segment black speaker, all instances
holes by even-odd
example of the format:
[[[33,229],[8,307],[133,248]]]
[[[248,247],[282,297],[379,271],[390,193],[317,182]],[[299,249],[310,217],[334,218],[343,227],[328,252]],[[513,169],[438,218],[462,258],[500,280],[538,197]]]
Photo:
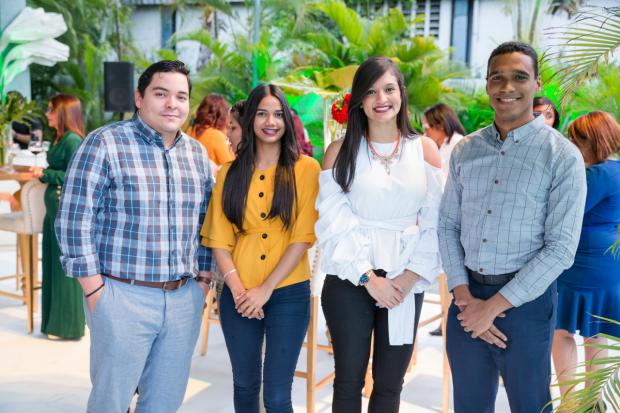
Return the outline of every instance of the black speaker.
[[[134,67],[133,63],[125,62],[104,62],[104,110],[111,112],[134,112]]]

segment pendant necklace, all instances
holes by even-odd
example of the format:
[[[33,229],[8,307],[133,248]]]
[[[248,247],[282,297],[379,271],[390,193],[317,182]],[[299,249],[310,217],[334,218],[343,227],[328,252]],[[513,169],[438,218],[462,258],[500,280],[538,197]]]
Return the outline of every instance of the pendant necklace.
[[[373,147],[372,142],[367,136],[366,140],[371,151],[373,160],[377,160],[383,165],[385,169],[387,174],[390,175],[391,171],[391,164],[399,160],[400,158],[400,146],[401,136],[399,132],[397,139],[395,147],[389,155],[383,155],[379,154],[375,148]]]

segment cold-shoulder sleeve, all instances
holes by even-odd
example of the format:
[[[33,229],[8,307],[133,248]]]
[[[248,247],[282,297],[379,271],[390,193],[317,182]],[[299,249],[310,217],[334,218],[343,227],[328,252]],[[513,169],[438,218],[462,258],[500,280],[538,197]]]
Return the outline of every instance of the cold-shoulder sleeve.
[[[315,231],[317,239],[317,245],[321,251],[320,269],[325,273],[336,275],[342,279],[348,280],[357,285],[361,275],[373,267],[370,261],[370,239],[359,231],[360,224],[358,218],[352,210],[349,199],[334,179],[331,169],[322,171],[319,176],[319,191],[316,206],[319,216],[315,226]]]
[[[439,209],[443,190],[444,178],[441,169],[437,168],[425,163],[426,187],[426,196],[418,214],[419,239],[417,244],[414,248],[406,268],[420,275],[420,279],[414,287],[413,292],[420,292],[434,282],[441,270],[441,264],[437,229],[438,225]]]

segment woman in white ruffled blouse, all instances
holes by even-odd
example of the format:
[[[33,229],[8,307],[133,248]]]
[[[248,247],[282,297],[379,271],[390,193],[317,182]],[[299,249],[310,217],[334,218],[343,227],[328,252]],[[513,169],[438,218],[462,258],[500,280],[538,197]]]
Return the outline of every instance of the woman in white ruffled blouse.
[[[326,151],[323,170],[320,176],[317,206],[319,218],[315,226],[318,246],[321,250],[321,270],[327,274],[322,293],[322,306],[333,342],[335,363],[335,376],[332,412],[361,412],[361,394],[374,330],[373,378],[374,383],[368,412],[389,413],[398,411],[404,375],[410,360],[425,288],[431,284],[439,273],[440,263],[436,228],[442,188],[441,164],[437,146],[431,139],[414,135],[407,119],[407,97],[401,72],[391,60],[386,58],[370,58],[359,67],[354,77],[348,116],[348,127],[344,139],[332,143]]]

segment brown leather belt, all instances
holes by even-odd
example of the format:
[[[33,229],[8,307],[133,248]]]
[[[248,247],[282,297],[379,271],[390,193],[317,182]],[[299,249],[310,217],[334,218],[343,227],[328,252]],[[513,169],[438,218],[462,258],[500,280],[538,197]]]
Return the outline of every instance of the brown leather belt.
[[[162,282],[157,282],[143,281],[130,279],[126,279],[104,274],[105,277],[127,284],[161,289],[171,291],[180,288],[186,284],[191,278],[183,278],[178,280]]]

